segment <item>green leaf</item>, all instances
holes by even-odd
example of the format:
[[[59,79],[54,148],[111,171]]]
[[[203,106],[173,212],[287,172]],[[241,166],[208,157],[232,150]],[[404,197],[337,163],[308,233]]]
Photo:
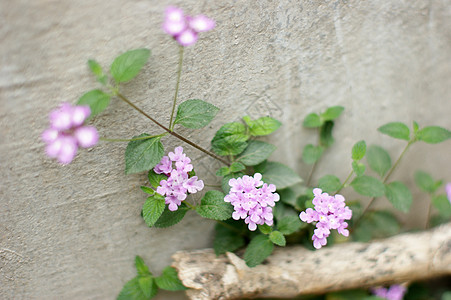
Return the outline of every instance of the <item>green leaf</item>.
[[[244,170],[246,167],[242,163],[238,162],[235,162],[231,164],[230,168],[230,172],[234,173],[237,172]]]
[[[155,282],[153,277],[149,276],[145,276],[143,277],[138,277],[138,281],[140,288],[147,299],[149,299],[153,297],[157,294],[158,290],[158,288]]]
[[[152,275],[147,266],[144,262],[144,261],[140,256],[136,256],[135,259],[135,266],[137,270],[138,275],[143,276],[145,276]]]
[[[167,180],[168,178],[169,177],[164,174],[156,174],[152,168],[148,173],[148,179],[152,187],[153,186],[155,188],[159,187],[160,185],[161,180]]]
[[[104,85],[107,83],[108,78],[104,73],[100,65],[94,60],[88,60],[88,65],[93,74],[94,74],[99,82]]]
[[[362,159],[365,156],[366,152],[366,143],[364,140],[358,141],[360,142],[355,143],[352,149],[352,158],[354,161],[358,161]]]
[[[368,148],[367,155],[367,160],[369,165],[371,169],[377,173],[381,178],[385,175],[390,168],[391,166],[391,159],[388,153],[381,147],[374,145],[373,145]]]
[[[144,293],[141,288],[139,282],[139,275],[126,283],[123,288],[119,294],[117,298],[117,300],[145,300],[149,299]]]
[[[394,215],[390,212],[386,211],[372,211],[363,216],[357,228],[356,228],[353,236],[356,241],[366,242],[374,238],[382,238],[392,236],[397,234],[400,229],[400,225],[398,221]]]
[[[442,299],[440,300],[451,300],[451,291],[447,291],[442,294]]]
[[[324,175],[326,176],[321,177],[318,182],[318,187],[324,191],[322,192],[332,193],[336,191],[341,187],[341,183],[339,178],[337,176],[333,175]]]
[[[155,167],[155,165],[159,163],[164,154],[164,150],[163,146],[160,141],[160,137],[156,137],[152,138],[132,141],[128,143],[125,153],[125,160],[126,164],[125,171],[126,174],[136,173],[149,170]],[[145,133],[134,137],[135,138],[145,137],[149,135]]]
[[[159,219],[163,213],[165,209],[165,201],[164,197],[157,193],[153,196],[148,197],[146,201],[143,206],[143,217],[147,225],[147,226],[151,227],[155,225],[155,224]]]
[[[321,145],[326,148],[332,146],[335,140],[334,139],[332,136],[332,131],[334,126],[334,122],[332,121],[327,121],[321,126],[320,131],[320,145]]]
[[[91,113],[90,117],[92,117],[100,113],[101,112],[109,105],[111,96],[98,89],[97,89],[89,91],[80,97],[77,103],[77,105],[87,105],[91,108]]]
[[[377,179],[376,178],[365,175],[358,177],[353,180],[350,185],[353,187],[356,192],[362,195],[372,197],[380,197],[384,195],[385,191],[385,187],[383,183]]]
[[[244,237],[242,235],[238,234],[239,230],[236,226],[239,224],[235,221],[232,223],[226,221],[225,223],[231,228],[226,227],[222,224],[218,223],[215,227],[216,232],[213,245],[216,255],[223,254],[227,252],[232,252],[242,247],[245,243]],[[231,230],[234,228],[235,226],[236,230]]]
[[[358,177],[363,175],[366,169],[365,165],[356,161],[353,161],[352,164],[352,168],[356,176]]]
[[[249,166],[253,166],[258,164],[262,162],[268,158],[276,148],[276,146],[265,142],[252,140],[248,142],[248,146],[236,159],[245,165]]]
[[[413,200],[412,195],[409,189],[403,183],[398,181],[395,181],[385,185],[386,191],[385,189],[385,194],[387,198],[393,205],[397,209],[403,212],[407,213],[410,209]]]
[[[286,245],[286,241],[284,235],[279,231],[272,231],[269,235],[270,240],[275,244],[282,247]]]
[[[272,228],[272,227],[266,224],[262,224],[264,225],[258,225],[258,229],[259,229],[261,233],[266,234],[267,234],[271,233],[273,229]]]
[[[244,173],[240,172],[235,172],[237,173],[231,173],[224,176],[221,181],[221,186],[225,194],[228,194],[230,190],[229,180],[233,178],[238,178],[244,176]]]
[[[205,126],[210,123],[213,118],[215,117],[219,110],[217,107],[207,102],[197,99],[191,99],[181,103],[178,107],[177,114],[175,119],[174,124],[180,124],[188,128],[195,129],[199,129]]]
[[[213,151],[219,155],[225,156],[234,155],[238,155],[246,149],[249,136],[246,132],[246,128],[243,124],[236,122],[224,124],[217,132],[211,142],[212,147]]]
[[[221,191],[212,190],[207,192],[202,199],[200,205],[196,207],[196,211],[203,217],[211,219],[220,221],[229,219],[232,215],[233,210],[233,206],[229,203],[224,201],[224,195]]]
[[[164,268],[161,276],[155,278],[155,281],[158,287],[164,290],[173,291],[180,291],[188,289],[182,284],[182,283],[178,277],[178,275],[176,269],[170,266]]]
[[[302,160],[307,164],[312,164],[318,161],[322,154],[324,150],[325,149],[321,146],[315,146],[311,144],[309,144],[304,147],[302,155]]]
[[[427,143],[434,144],[442,142],[447,140],[451,138],[451,131],[448,130],[444,128],[437,126],[429,126],[422,129],[417,132],[417,136],[418,140],[423,141]]]
[[[391,137],[408,141],[410,140],[410,131],[408,127],[404,124],[400,122],[392,122],[384,125],[378,128],[378,131]]]
[[[297,231],[302,227],[305,225],[301,221],[298,216],[285,216],[279,220],[277,224],[277,228],[281,233],[285,235],[289,235]]]
[[[414,175],[414,177],[415,181],[419,188],[425,192],[430,193],[434,193],[438,187],[436,187],[434,180],[431,175],[423,171],[417,171]]]
[[[415,136],[416,136],[416,135],[419,130],[419,124],[415,121],[413,121],[413,132]]]
[[[139,187],[143,190],[142,191],[148,194],[153,195],[155,194],[155,191],[152,189],[146,186],[141,186]]]
[[[279,194],[281,202],[288,204],[292,206],[296,206],[297,198],[295,192],[290,188],[286,188],[284,189],[278,190],[277,193]]]
[[[358,289],[354,289],[356,290],[347,290],[329,293],[326,296],[325,300],[364,300],[364,298],[368,295],[367,291]]]
[[[437,209],[439,214],[444,217],[450,218],[451,216],[451,205],[450,201],[447,197],[446,195],[437,195],[433,196],[431,201],[432,201],[433,206]]]
[[[325,121],[331,121],[339,117],[340,116],[344,109],[344,107],[340,106],[335,106],[328,108],[325,112],[320,115],[321,119]]]
[[[258,265],[264,261],[272,252],[274,248],[274,244],[270,241],[269,236],[261,234],[254,237],[249,244],[246,250],[244,255],[244,259],[246,263],[249,267],[254,267]]]
[[[281,123],[277,120],[271,117],[267,116],[266,117],[262,117],[256,120],[251,120],[249,116],[245,116],[243,119],[248,126],[249,127],[249,131],[252,136],[263,136],[268,135],[277,130],[281,125]]]
[[[263,181],[267,183],[276,185],[276,189],[282,189],[294,185],[294,184],[302,182],[302,179],[290,168],[280,163],[276,162],[267,162],[263,175]]]
[[[146,63],[150,55],[150,50],[146,49],[134,49],[126,52],[117,57],[112,63],[110,71],[113,77],[116,81],[118,83],[129,81],[135,77]]]
[[[160,228],[164,228],[172,226],[178,223],[182,220],[189,208],[182,201],[182,203],[176,211],[170,211],[167,206],[165,208],[162,214],[159,219],[158,219],[154,225],[154,227]]]
[[[323,124],[321,120],[319,115],[315,113],[309,113],[311,114],[307,115],[305,119],[304,118],[303,126],[309,128],[314,128],[321,127]]]
[[[222,167],[216,172],[216,176],[221,176],[219,177],[225,176],[229,174],[230,174],[230,170],[229,167]]]

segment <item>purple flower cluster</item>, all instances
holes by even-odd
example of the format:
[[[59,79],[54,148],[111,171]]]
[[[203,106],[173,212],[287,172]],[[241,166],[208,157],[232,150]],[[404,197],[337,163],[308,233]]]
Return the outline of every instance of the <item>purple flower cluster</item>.
[[[389,300],[402,300],[406,292],[406,288],[404,286],[398,285],[394,284],[396,285],[393,285],[388,288],[380,287],[374,288],[372,289],[372,293],[376,296]]]
[[[326,193],[322,193],[322,189],[316,188],[313,191],[315,197],[313,198],[314,209],[308,208],[305,212],[301,212],[299,216],[301,220],[308,223],[317,222],[313,237],[312,237],[314,248],[319,249],[327,244],[327,238],[330,234],[330,229],[336,229],[341,234],[345,236],[349,236],[349,231],[345,228],[349,227],[345,220],[350,220],[352,216],[352,211],[345,204],[345,200],[343,196],[338,194],[331,196]]]
[[[200,15],[193,17],[184,14],[183,10],[176,7],[171,6],[166,9],[165,14],[165,20],[163,24],[163,30],[168,34],[172,36],[180,45],[185,46],[189,46],[195,44],[198,38],[198,33],[207,31],[212,30],[215,26],[215,21],[209,18],[204,15]]]
[[[451,182],[449,183],[447,183],[445,187],[446,192],[447,196],[448,199],[451,204]]]
[[[67,164],[71,162],[75,156],[79,147],[88,148],[94,146],[98,141],[99,137],[96,128],[92,126],[85,126],[84,123],[91,113],[90,106],[73,106],[68,103],[63,103],[60,107],[52,111],[49,116],[50,122],[50,127],[43,132],[42,138],[47,145],[46,150],[47,155],[52,158],[56,158],[61,164]]]
[[[169,210],[176,211],[181,204],[182,201],[186,199],[188,193],[195,193],[203,189],[204,185],[203,180],[198,180],[197,176],[189,177],[188,173],[193,170],[193,166],[189,157],[184,154],[182,147],[176,147],[174,152],[169,152],[168,156],[163,156],[159,164],[154,167],[154,172],[158,174],[165,174],[169,178],[166,180],[161,180],[160,185],[157,189],[157,193],[165,197],[165,202],[168,206]],[[173,163],[175,163],[175,168],[173,168]]]
[[[273,225],[273,217],[272,208],[280,198],[276,192],[276,186],[273,184],[268,184],[261,182],[262,176],[260,173],[255,173],[253,177],[245,175],[241,178],[233,179],[228,180],[231,188],[228,195],[225,196],[224,201],[229,202],[235,207],[232,216],[234,220],[244,219],[250,231],[255,231],[258,225],[266,224],[270,226]]]

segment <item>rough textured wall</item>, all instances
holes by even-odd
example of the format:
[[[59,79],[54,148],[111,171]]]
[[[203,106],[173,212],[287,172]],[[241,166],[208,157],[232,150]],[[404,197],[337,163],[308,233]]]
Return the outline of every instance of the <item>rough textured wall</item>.
[[[383,123],[397,120],[409,123],[416,119],[420,124],[451,127],[451,4],[448,0],[372,1],[343,0],[337,1],[244,0],[182,1],[131,0],[127,1],[70,0],[0,1],[0,54],[0,162],[0,299],[110,299],[116,296],[125,282],[134,276],[133,257],[140,254],[157,274],[169,261],[175,250],[202,248],[211,245],[213,223],[190,214],[177,226],[164,230],[148,229],[139,215],[145,196],[138,187],[147,179],[144,174],[124,176],[123,154],[126,144],[103,143],[89,151],[82,151],[72,164],[63,167],[45,157],[39,136],[47,124],[47,113],[63,101],[75,102],[85,91],[97,87],[86,66],[87,58],[95,58],[106,68],[115,56],[128,49],[146,47],[153,49],[152,57],[141,74],[124,88],[123,92],[138,105],[166,124],[169,120],[170,104],[175,81],[177,47],[160,29],[164,8],[169,4],[179,5],[191,13],[204,13],[217,20],[217,29],[204,35],[195,46],[187,49],[179,99],[201,98],[222,108],[219,115],[206,130],[180,132],[207,147],[215,129],[224,122],[235,120],[246,114],[256,117],[268,114],[281,120],[284,125],[270,140],[280,146],[272,158],[290,165],[305,178],[311,168],[299,162],[303,145],[315,140],[314,136],[301,127],[303,117],[309,112],[321,110],[330,105],[343,105],[347,109],[336,125],[337,143],[320,164],[315,178],[326,172],[346,176],[350,166],[349,155],[352,144],[361,139],[384,144],[393,156],[399,155],[403,144],[378,134],[375,129]],[[413,207],[416,217],[400,216],[410,224],[424,222],[424,207],[428,204],[413,184],[409,173],[418,168],[410,162],[418,162],[418,167],[450,181],[450,141],[439,146],[418,145],[409,152],[401,168],[393,177],[407,181],[415,192],[416,200]],[[123,103],[115,100],[105,112],[93,120],[103,136],[112,138],[129,137],[142,132],[158,133],[157,128]],[[208,183],[216,183],[216,177],[206,169],[216,163],[187,146],[187,153],[196,160],[199,175]],[[158,299],[183,298],[182,294],[164,294]],[[169,150],[178,143],[168,137],[164,142]]]

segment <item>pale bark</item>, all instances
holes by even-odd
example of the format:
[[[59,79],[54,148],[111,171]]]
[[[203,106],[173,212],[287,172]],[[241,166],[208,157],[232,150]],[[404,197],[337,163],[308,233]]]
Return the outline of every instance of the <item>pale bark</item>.
[[[368,243],[346,243],[324,248],[317,251],[310,251],[302,247],[277,248],[271,256],[262,264],[253,268],[247,267],[242,259],[232,253],[216,257],[212,249],[176,252],[173,257],[174,261],[173,266],[178,270],[180,278],[185,286],[189,287],[187,294],[190,299],[233,299],[245,297],[293,297],[300,294],[323,293],[329,291],[370,286],[423,279],[451,273],[451,222],[431,230],[417,233],[408,233]]]

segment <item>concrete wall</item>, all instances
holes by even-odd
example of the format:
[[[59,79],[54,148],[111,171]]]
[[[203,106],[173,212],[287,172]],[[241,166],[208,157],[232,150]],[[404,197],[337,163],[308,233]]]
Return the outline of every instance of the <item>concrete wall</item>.
[[[203,35],[196,45],[187,49],[179,99],[201,98],[222,108],[219,115],[206,130],[179,130],[183,134],[207,148],[216,128],[225,122],[236,120],[246,114],[256,117],[268,114],[283,121],[283,127],[269,139],[280,147],[272,158],[292,166],[305,178],[311,169],[300,161],[303,145],[315,141],[314,135],[300,126],[305,115],[332,105],[343,105],[347,109],[336,125],[337,142],[319,165],[315,178],[327,173],[334,173],[344,178],[350,170],[349,154],[353,143],[361,139],[386,146],[393,157],[398,156],[404,144],[376,133],[377,126],[392,121],[451,127],[451,2],[447,0],[401,0],[385,1],[331,0],[327,1],[217,0],[212,1],[100,0],[2,0],[0,4],[0,69],[0,183],[0,299],[113,299],[125,283],[134,276],[133,258],[137,254],[141,255],[157,275],[170,261],[170,256],[177,250],[211,246],[213,223],[189,213],[180,225],[164,230],[146,228],[140,216],[140,209],[146,197],[138,188],[147,180],[145,174],[124,176],[124,143],[101,143],[91,150],[81,152],[71,165],[61,166],[45,157],[40,135],[47,126],[47,113],[63,101],[75,102],[84,92],[97,86],[86,65],[87,58],[95,58],[106,68],[117,54],[133,48],[147,47],[154,51],[142,74],[123,88],[123,93],[164,123],[168,122],[175,79],[177,47],[160,29],[164,8],[170,4],[179,5],[192,14],[204,13],[217,20],[217,29]],[[435,146],[420,144],[412,148],[394,178],[405,180],[415,192],[414,215],[400,215],[410,226],[423,225],[427,201],[413,185],[411,173],[418,168],[434,173],[437,177],[451,181],[450,154],[451,143]],[[120,101],[114,100],[108,109],[93,121],[103,137],[126,138],[143,132],[159,133],[156,127]],[[208,169],[215,162],[186,145],[186,152],[194,159],[199,174],[206,183],[215,184],[217,180]],[[167,137],[164,142],[168,151],[180,143]],[[182,294],[163,294],[159,299],[183,299]]]

